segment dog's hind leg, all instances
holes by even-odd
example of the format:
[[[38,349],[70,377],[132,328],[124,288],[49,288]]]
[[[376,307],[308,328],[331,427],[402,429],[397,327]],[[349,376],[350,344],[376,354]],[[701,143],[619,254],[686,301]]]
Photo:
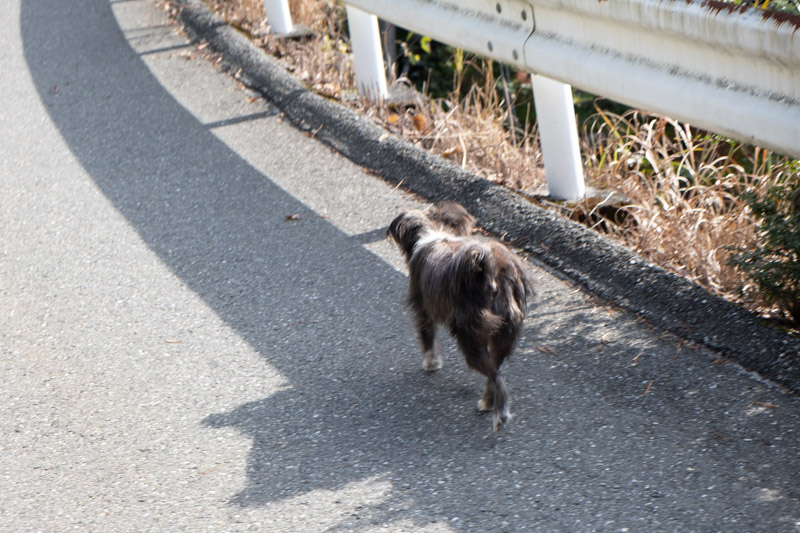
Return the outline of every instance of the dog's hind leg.
[[[432,372],[439,370],[443,367],[443,356],[436,342],[436,324],[424,311],[416,312],[416,325],[423,353],[423,367],[425,371]]]
[[[490,341],[489,344],[492,366],[497,370],[497,378],[490,391],[488,383],[484,398],[492,394],[494,399],[492,406],[495,412],[495,421],[500,420],[503,424],[510,420],[512,416],[510,410],[510,399],[503,376],[499,374],[500,368],[504,361],[513,350],[520,329],[512,324],[497,333]]]
[[[511,419],[510,402],[504,378],[499,373],[490,356],[486,343],[467,335],[456,333],[456,337],[463,353],[468,366],[474,370],[484,375],[487,379],[485,391],[477,406],[480,411],[493,411],[493,420],[494,430],[498,431],[503,424],[508,423]]]
[[[512,417],[510,410],[510,397],[507,390],[505,379],[501,374],[497,373],[495,378],[494,387],[494,392],[493,419],[495,431],[498,431],[501,426],[511,421]]]
[[[478,402],[477,406],[478,410],[483,412],[492,411],[494,404],[494,383],[490,380],[487,379],[485,390],[481,398]]]
[[[507,326],[493,336],[489,342],[489,346],[492,364],[498,371],[505,360],[513,350],[519,333],[519,328],[512,326]]]

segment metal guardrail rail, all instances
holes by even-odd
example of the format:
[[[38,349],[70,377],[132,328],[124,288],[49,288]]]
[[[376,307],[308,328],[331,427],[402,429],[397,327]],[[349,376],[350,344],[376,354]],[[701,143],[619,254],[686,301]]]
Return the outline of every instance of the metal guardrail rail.
[[[755,9],[732,9],[733,5],[715,2],[644,0],[618,0],[599,2],[588,0],[536,0],[535,9],[537,27],[525,44],[524,62],[527,68],[632,106],[679,119],[703,128],[800,158],[800,33],[800,16],[772,16]]]
[[[768,12],[711,0],[443,0],[346,0],[360,91],[380,97],[387,95],[376,17],[440,41],[533,72],[533,88],[550,195],[565,199],[583,197],[584,187],[571,94],[571,85],[641,109],[679,119],[695,126],[800,158],[800,15]]]

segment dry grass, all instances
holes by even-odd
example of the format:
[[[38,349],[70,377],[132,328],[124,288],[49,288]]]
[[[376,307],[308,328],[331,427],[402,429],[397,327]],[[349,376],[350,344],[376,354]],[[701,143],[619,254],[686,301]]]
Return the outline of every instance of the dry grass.
[[[761,301],[752,285],[726,261],[734,247],[755,248],[759,228],[742,196],[749,191],[763,198],[771,188],[791,180],[797,169],[797,163],[759,148],[734,143],[721,137],[693,130],[690,126],[671,119],[631,111],[622,116],[606,113],[598,109],[598,113],[586,125],[582,136],[586,173],[594,182],[624,193],[632,200],[626,210],[631,216],[625,225],[609,225],[611,233],[648,259],[754,310],[765,312],[774,311]]]
[[[518,189],[532,189],[544,183],[544,176],[540,161],[541,155],[537,134],[530,125],[513,143],[506,128],[507,112],[498,100],[494,91],[485,91],[484,87],[473,86],[461,101],[447,100],[428,100],[420,97],[415,105],[404,110],[395,110],[363,104],[365,113],[374,118],[392,132],[404,137],[411,142],[493,182]]]
[[[588,220],[651,261],[761,313],[777,313],[777,309],[764,304],[742,275],[726,263],[732,247],[751,247],[756,243],[758,227],[742,197],[744,191],[763,195],[772,186],[793,178],[798,173],[798,162],[699,131],[676,121],[635,111],[619,116],[597,109],[597,113],[584,124],[581,133],[586,179],[593,186],[619,191],[630,200],[617,214],[627,215],[615,224],[588,215]],[[314,31],[312,37],[296,40],[276,38],[264,22],[262,0],[213,0],[212,7],[225,18],[253,36],[255,41],[312,89],[329,98],[345,101],[398,135],[496,183],[533,192],[545,183],[535,125],[524,124],[513,138],[508,134],[508,110],[493,79],[491,66],[484,65],[485,85],[472,87],[463,98],[433,100],[420,96],[412,107],[392,109],[345,96],[354,93],[355,82],[342,7],[332,0],[290,0],[293,19]],[[567,214],[593,215],[598,212],[598,205],[587,202]]]

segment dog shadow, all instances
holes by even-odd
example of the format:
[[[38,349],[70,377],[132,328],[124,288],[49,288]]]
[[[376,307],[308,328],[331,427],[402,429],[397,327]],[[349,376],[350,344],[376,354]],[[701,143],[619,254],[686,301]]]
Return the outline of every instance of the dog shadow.
[[[338,380],[323,393],[309,394],[292,387],[260,400],[242,405],[231,411],[208,416],[202,423],[210,428],[232,427],[250,438],[252,443],[247,462],[248,486],[233,498],[232,502],[246,507],[257,506],[288,499],[313,490],[335,490],[354,482],[380,474],[394,478],[393,498],[417,500],[415,491],[401,488],[425,486],[443,472],[437,465],[450,464],[462,454],[465,461],[477,451],[485,452],[495,447],[499,439],[490,432],[491,423],[475,409],[472,399],[464,406],[464,397],[477,392],[479,384],[471,391],[462,386],[441,386],[421,370],[392,376],[377,383],[357,383],[350,380]]]

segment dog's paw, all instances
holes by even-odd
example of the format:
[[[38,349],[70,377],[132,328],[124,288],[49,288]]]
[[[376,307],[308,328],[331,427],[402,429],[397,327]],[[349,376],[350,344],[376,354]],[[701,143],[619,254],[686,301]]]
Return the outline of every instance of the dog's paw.
[[[510,411],[506,410],[500,412],[496,411],[493,414],[493,426],[495,432],[499,431],[503,426],[511,422],[512,418]]]
[[[434,372],[440,370],[443,366],[443,361],[436,359],[425,359],[423,362],[423,369],[428,372]]]
[[[477,403],[477,407],[478,411],[485,412],[493,410],[493,399],[491,398],[482,397]]]
[[[428,372],[434,372],[440,370],[443,366],[443,356],[439,353],[434,352],[436,351],[431,351],[423,353],[423,369]]]
[[[512,417],[510,412],[506,411],[505,412],[499,413],[495,412],[492,418],[494,423],[494,430],[499,431],[505,425],[511,422]]]

